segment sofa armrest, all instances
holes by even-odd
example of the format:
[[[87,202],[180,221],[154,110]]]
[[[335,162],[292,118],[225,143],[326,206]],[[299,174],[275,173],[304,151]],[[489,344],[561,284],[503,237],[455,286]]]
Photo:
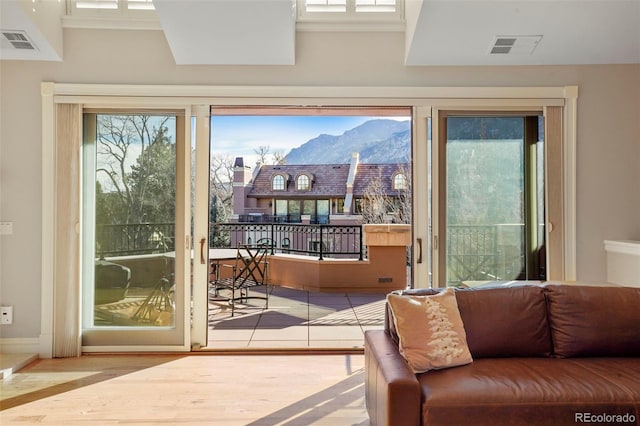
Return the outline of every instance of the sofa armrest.
[[[399,348],[386,331],[382,330],[366,330],[365,335],[365,395],[367,408],[372,426],[393,426],[397,425],[410,426],[419,426],[421,422],[421,388],[415,375],[410,369],[406,361],[399,352]]]

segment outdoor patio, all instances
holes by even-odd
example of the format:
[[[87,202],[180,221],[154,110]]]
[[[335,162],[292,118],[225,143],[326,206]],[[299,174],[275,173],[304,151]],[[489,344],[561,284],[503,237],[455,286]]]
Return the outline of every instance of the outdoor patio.
[[[363,349],[365,330],[382,328],[384,323],[384,305],[385,295],[381,293],[322,293],[275,286],[270,288],[268,309],[266,309],[264,300],[249,299],[247,304],[236,304],[234,316],[231,316],[231,308],[226,301],[209,301],[209,328],[207,349],[304,349]]]

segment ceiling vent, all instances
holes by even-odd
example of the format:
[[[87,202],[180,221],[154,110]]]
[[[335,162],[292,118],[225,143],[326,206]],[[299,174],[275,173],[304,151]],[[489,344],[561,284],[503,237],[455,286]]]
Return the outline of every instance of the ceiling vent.
[[[543,37],[542,35],[535,35],[533,36],[496,36],[491,45],[489,50],[489,54],[496,55],[514,54],[517,55],[531,55]]]
[[[3,48],[7,48],[19,50],[38,50],[25,31],[0,30],[1,35],[0,40]]]

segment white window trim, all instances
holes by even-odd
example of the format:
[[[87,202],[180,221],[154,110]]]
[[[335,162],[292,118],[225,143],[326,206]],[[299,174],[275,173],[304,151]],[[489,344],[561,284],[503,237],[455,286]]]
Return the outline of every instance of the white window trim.
[[[122,17],[154,14],[155,7],[154,7],[152,2],[150,3],[142,1],[130,0],[67,0],[67,10],[70,15],[89,15],[93,16],[102,15],[118,15]],[[129,3],[134,4],[132,5],[150,4],[150,7],[144,8],[129,8]],[[110,7],[104,8],[98,6],[102,3],[102,4],[113,3],[116,7]],[[88,5],[85,7],[78,7],[78,3]],[[96,6],[91,6],[92,3]]]
[[[67,14],[62,17],[62,28],[92,29],[109,29],[156,30],[162,30],[158,17],[155,10],[132,10],[127,8],[127,0],[118,0],[118,8],[114,9],[76,8],[76,0],[67,0]]]
[[[307,11],[307,0],[297,0],[296,4],[298,21],[330,21],[345,20],[357,22],[376,21],[398,21],[404,19],[404,0],[395,0],[395,11],[375,11],[371,10],[367,11],[362,10],[358,11],[358,0],[344,0],[345,11]],[[321,9],[320,5],[318,8]]]
[[[55,208],[55,103],[79,103],[87,107],[125,107],[133,104],[137,106],[187,108],[192,105],[257,106],[261,105],[284,106],[305,104],[322,105],[396,106],[413,107],[418,113],[431,107],[460,105],[466,108],[511,107],[518,109],[529,107],[564,106],[564,186],[563,190],[565,223],[564,230],[565,264],[564,281],[576,281],[576,163],[578,86],[514,87],[404,87],[234,86],[79,84],[43,82],[41,86],[42,108],[42,220],[41,283],[41,334],[39,338],[40,357],[51,357],[53,334],[52,326],[53,310],[53,280],[55,265],[53,212]],[[426,140],[425,125],[421,128],[414,122],[414,149],[417,139]],[[425,228],[414,223],[413,236],[414,242],[419,238],[426,239]],[[421,202],[417,196],[415,208],[420,208]],[[418,159],[423,148],[413,154]]]
[[[394,172],[391,178],[391,185],[393,190],[399,191],[406,190],[408,186],[408,178],[404,173],[400,172]],[[398,188],[396,184],[396,179],[399,175],[403,177],[403,186],[402,188]]]
[[[272,191],[286,191],[287,187],[287,176],[284,176],[286,175],[279,173],[275,173],[271,178],[271,187]],[[276,188],[275,181],[279,176],[282,180],[283,186],[282,188]]]
[[[299,31],[307,31],[311,32],[332,31],[366,32],[370,31],[385,32],[404,32],[406,25],[404,14],[404,0],[397,0],[396,8],[396,12],[355,12],[355,0],[346,0],[346,12],[306,12],[305,0],[296,0],[296,6],[297,11],[296,28]]]
[[[295,187],[296,191],[305,192],[309,192],[312,188],[312,179],[310,175],[306,173],[302,173],[297,176],[296,177],[296,183]],[[300,179],[303,178],[303,177],[307,179],[306,186],[306,188],[300,188]]]

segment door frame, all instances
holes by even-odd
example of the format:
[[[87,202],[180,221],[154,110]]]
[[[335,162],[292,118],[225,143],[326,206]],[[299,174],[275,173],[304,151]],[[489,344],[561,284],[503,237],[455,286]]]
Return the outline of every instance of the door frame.
[[[122,107],[144,105],[150,108],[173,108],[185,110],[185,117],[192,117],[191,107],[204,105],[239,106],[261,105],[280,106],[302,105],[361,106],[402,106],[420,109],[462,106],[468,109],[474,104],[492,107],[509,105],[515,108],[532,107],[562,107],[562,161],[563,169],[562,192],[564,225],[562,239],[565,262],[562,272],[564,281],[575,281],[576,275],[576,182],[576,147],[578,86],[510,87],[371,87],[307,86],[212,86],[85,84],[42,82],[41,86],[42,104],[42,228],[41,277],[41,334],[39,340],[41,357],[51,357],[53,345],[54,293],[56,261],[54,254],[54,211],[58,197],[55,190],[56,123],[54,107],[56,103],[71,103],[104,107]],[[206,327],[206,320],[201,326],[194,321],[194,329],[190,327],[189,308],[191,288],[185,285],[184,343],[178,347],[139,346],[134,349],[148,351],[171,350],[187,351],[204,340],[202,334],[196,327]],[[418,238],[425,239],[429,236],[423,227],[413,230],[414,248]],[[425,265],[415,268],[417,282],[424,282]],[[191,120],[186,120],[185,126],[189,142],[191,135]],[[185,266],[183,279],[188,283],[190,271]],[[194,318],[203,313],[194,310]],[[414,123],[414,139],[417,139],[417,132]],[[192,248],[184,241],[185,250]],[[414,165],[413,170],[419,169],[419,163]],[[413,187],[424,184],[416,181]],[[421,216],[414,216],[414,224]],[[191,232],[184,232],[188,239]],[[415,150],[413,162],[417,161]],[[117,347],[121,351],[127,347]]]
[[[546,118],[546,108],[541,107],[533,108],[514,108],[510,106],[475,107],[470,109],[463,106],[449,107],[433,108],[433,145],[434,173],[433,204],[437,207],[433,213],[434,226],[433,231],[434,247],[433,270],[434,282],[446,284],[447,280],[447,193],[448,189],[446,181],[447,165],[446,145],[448,141],[446,133],[446,120],[451,117],[520,117],[524,118],[536,116],[545,117],[545,135],[547,127]],[[544,202],[546,208],[549,202],[554,205],[562,204],[562,200],[553,195],[549,195],[550,185],[546,184],[548,178],[552,182],[562,171],[562,166],[554,161],[550,167],[546,162],[549,151],[545,142],[545,169]],[[556,211],[545,208],[544,215],[545,224],[553,223],[557,224],[563,222],[563,218],[556,215]],[[547,267],[550,262],[563,264],[563,259],[553,246],[549,254],[556,257],[546,256]],[[551,242],[555,239],[557,232],[551,235],[553,227],[545,226],[545,240]],[[527,137],[523,135],[523,151],[529,150]],[[554,272],[554,276],[548,278],[551,280],[564,280]],[[524,213],[524,223],[528,221],[529,210],[527,209]],[[525,151],[523,159],[523,169],[529,156]],[[551,136],[549,146],[553,146],[553,142],[559,142]],[[527,252],[525,263],[530,261],[530,253]],[[523,196],[526,197],[526,187],[523,191]]]
[[[106,108],[84,103],[82,107],[83,114],[99,115],[103,114],[142,115],[146,114],[155,115],[175,116],[176,149],[175,158],[176,175],[175,188],[175,260],[173,272],[175,287],[175,305],[174,326],[126,326],[81,328],[83,345],[81,350],[86,353],[97,352],[115,352],[124,350],[134,352],[139,351],[141,346],[146,351],[152,347],[156,350],[187,350],[188,337],[183,323],[190,321],[189,316],[185,314],[190,312],[188,301],[191,295],[187,293],[190,277],[189,267],[190,249],[190,178],[190,125],[190,108],[155,108],[148,105],[132,105],[126,108]],[[83,304],[80,308],[84,321],[86,314],[84,304],[90,303],[92,307],[91,298],[83,297]],[[82,222],[82,229],[92,225]],[[80,286],[87,286],[86,281]],[[95,178],[91,178],[93,186]],[[94,238],[88,234],[86,238]]]

